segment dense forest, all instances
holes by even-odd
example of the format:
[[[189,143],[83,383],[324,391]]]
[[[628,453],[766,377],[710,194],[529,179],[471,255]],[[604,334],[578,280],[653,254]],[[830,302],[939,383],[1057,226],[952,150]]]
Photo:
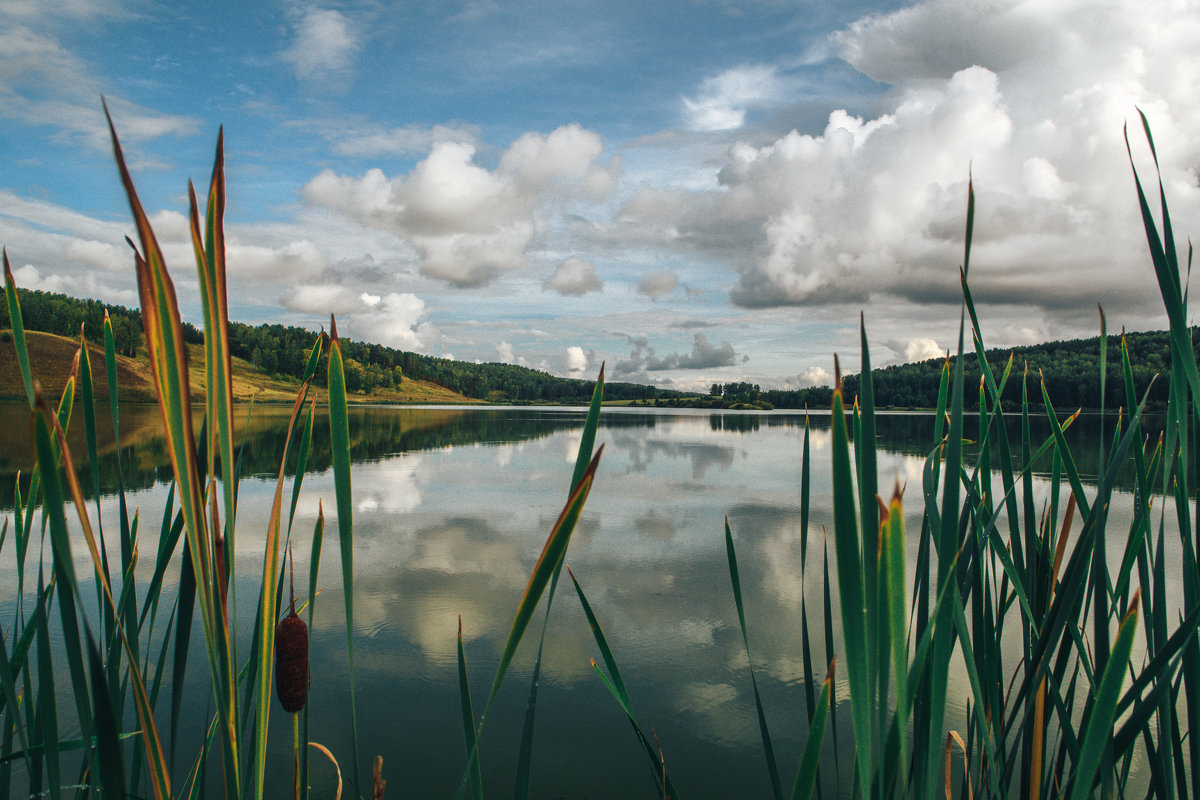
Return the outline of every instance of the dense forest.
[[[378,345],[342,339],[349,391],[361,392],[394,387],[405,377],[432,382],[470,397],[495,402],[526,403],[585,403],[590,397],[592,382],[554,376],[542,371],[504,363],[471,363],[429,356]],[[987,351],[987,359],[999,376],[1012,356],[1012,373],[1002,397],[1006,407],[1019,408],[1023,374],[1032,406],[1041,406],[1040,382],[1043,375],[1051,400],[1059,409],[1100,408],[1099,337]],[[46,292],[17,289],[26,328],[75,337],[83,324],[88,339],[101,341],[105,307],[111,316],[117,350],[133,356],[142,340],[140,311]],[[648,405],[708,408],[828,408],[832,392],[828,386],[793,390],[769,389],[741,381],[713,385],[707,395],[690,394],[641,384],[615,382],[606,384],[605,399],[632,401]],[[293,380],[301,374],[318,334],[296,326],[230,324],[232,353],[274,377]],[[943,358],[881,368],[872,371],[876,404],[887,408],[935,408]],[[1166,404],[1171,349],[1166,331],[1129,333],[1125,336],[1139,399],[1149,386],[1151,405]],[[1121,336],[1109,335],[1105,408],[1125,405],[1121,363]],[[963,365],[968,387],[978,385],[980,373],[977,357],[970,353]],[[843,377],[847,402],[852,402],[858,391],[858,375]],[[185,322],[185,339],[196,344],[203,341],[203,333]],[[7,304],[0,305],[0,329],[10,327]],[[964,399],[968,408],[977,407],[978,397],[971,393]]]
[[[367,393],[376,388],[393,388],[405,377],[432,382],[472,398],[504,403],[586,403],[591,398],[592,381],[563,378],[525,367],[501,363],[470,363],[423,355],[380,345],[341,339],[348,391]],[[26,329],[77,337],[82,324],[87,339],[102,343],[104,311],[108,308],[118,353],[133,356],[142,342],[141,311],[48,292],[17,289]],[[304,328],[274,324],[250,325],[230,322],[231,352],[271,376],[287,380],[301,376],[318,334]],[[680,393],[639,384],[611,382],[605,388],[606,400],[650,400],[677,397]],[[184,322],[184,338],[190,343],[203,343],[203,332]],[[0,330],[11,327],[6,302],[0,306]]]

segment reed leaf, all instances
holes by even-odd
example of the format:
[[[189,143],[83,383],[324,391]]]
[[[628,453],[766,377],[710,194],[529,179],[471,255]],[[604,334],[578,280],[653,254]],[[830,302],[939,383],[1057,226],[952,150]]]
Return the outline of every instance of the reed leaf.
[[[819,764],[830,704],[836,659],[830,662],[828,674],[822,684],[822,688],[815,707],[804,749],[790,795],[791,800],[810,800],[819,778]]]
[[[1096,699],[1085,727],[1080,755],[1073,770],[1070,800],[1082,800],[1092,795],[1092,787],[1099,769],[1105,748],[1110,745],[1119,696],[1136,632],[1139,595],[1135,594],[1129,609],[1122,619],[1111,649],[1112,656],[1100,679]]]
[[[354,631],[353,574],[353,510],[350,459],[349,427],[344,365],[335,319],[331,317],[330,341],[327,374],[331,444],[343,586],[347,647],[349,696],[351,724],[352,757],[351,782],[356,789],[361,785],[359,779],[359,753],[356,711],[353,636]]]
[[[465,748],[469,762],[469,772],[472,797],[476,800],[483,800],[481,769],[478,752],[478,743],[476,735],[476,726],[463,647],[461,615],[458,622],[457,653],[460,705]]]
[[[30,366],[22,316],[15,281],[7,254],[7,249],[3,248],[2,255],[5,277],[6,298],[17,361],[24,385],[29,406],[33,408],[35,401],[34,386]]]
[[[778,800],[782,800],[782,787],[771,738],[754,671],[752,658],[748,640],[740,578],[738,570],[734,543],[727,515],[725,521],[725,536],[728,567],[745,651],[751,680],[761,739],[773,795]]]

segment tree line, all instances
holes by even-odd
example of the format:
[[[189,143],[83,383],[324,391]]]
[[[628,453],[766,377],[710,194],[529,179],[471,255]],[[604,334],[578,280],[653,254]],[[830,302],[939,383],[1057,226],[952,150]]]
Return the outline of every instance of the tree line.
[[[429,381],[473,399],[517,403],[587,403],[591,397],[593,381],[557,377],[540,370],[504,363],[470,363],[404,351],[382,345],[341,339],[348,391],[368,393],[375,389],[398,388],[404,378]],[[78,336],[82,325],[86,339],[102,344],[104,311],[108,310],[113,327],[117,353],[133,357],[142,343],[141,311],[56,293],[17,288],[25,328],[70,337]],[[284,380],[298,380],[303,373],[318,334],[302,327],[277,324],[248,325],[231,321],[229,328],[231,354],[248,362],[267,375]],[[680,394],[650,386],[619,382],[606,384],[605,398],[616,400],[651,399]],[[203,332],[186,321],[183,325],[184,341],[193,344],[203,343]],[[0,329],[12,327],[6,302],[0,305]],[[323,384],[325,378],[323,368],[316,380]]]
[[[503,363],[471,363],[404,351],[382,345],[341,339],[348,391],[365,393],[399,387],[404,377],[432,382],[470,398],[509,403],[586,403],[592,394],[592,381],[559,377],[527,367]],[[1012,356],[1012,373],[1001,399],[1006,408],[1020,408],[1023,382],[1032,406],[1041,407],[1043,377],[1052,402],[1063,409],[1125,406],[1121,359],[1121,335],[1108,336],[1105,394],[1101,397],[1098,337],[986,351],[986,359],[998,376]],[[104,311],[108,308],[118,353],[133,357],[142,341],[141,311],[51,292],[17,289],[26,328],[67,336],[78,336],[82,324],[87,339],[102,343]],[[635,401],[647,405],[710,408],[827,408],[831,402],[832,388],[768,389],[743,381],[713,384],[707,396],[633,383],[607,383],[605,399]],[[275,324],[250,325],[230,322],[230,351],[267,374],[285,380],[299,380],[318,334],[300,327]],[[875,403],[881,407],[936,408],[941,370],[947,359],[936,358],[872,370]],[[1150,405],[1164,405],[1169,391],[1170,345],[1167,331],[1150,331],[1125,334],[1138,398],[1149,388]],[[980,374],[977,356],[968,353],[963,367],[967,386],[977,386]],[[858,394],[859,375],[846,375],[842,383],[846,401],[851,404]],[[203,332],[184,322],[184,339],[190,343],[203,343]],[[7,303],[0,305],[0,328],[11,328]],[[964,401],[967,408],[978,407],[978,395],[970,391]]]

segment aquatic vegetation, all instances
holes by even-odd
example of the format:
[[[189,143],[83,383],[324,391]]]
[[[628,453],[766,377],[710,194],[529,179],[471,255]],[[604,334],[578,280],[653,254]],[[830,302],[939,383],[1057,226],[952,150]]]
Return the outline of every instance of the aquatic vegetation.
[[[1093,485],[1086,485],[1064,432],[1076,417],[1058,418],[1044,384],[1033,399],[1022,375],[1019,436],[1004,425],[1001,398],[1020,365],[989,362],[969,283],[975,197],[967,206],[958,357],[941,371],[920,486],[880,488],[875,447],[876,416],[866,319],[861,326],[862,365],[853,406],[847,408],[840,382],[831,397],[832,520],[822,565],[801,564],[805,581],[821,581],[822,608],[800,607],[803,675],[792,704],[780,707],[761,690],[752,646],[765,621],[746,615],[734,529],[723,526],[729,579],[768,782],[774,797],[993,797],[1200,797],[1200,578],[1196,558],[1200,527],[1196,496],[1200,464],[1200,377],[1186,315],[1185,263],[1181,265],[1160,178],[1158,224],[1135,171],[1135,183],[1155,273],[1171,325],[1170,391],[1162,437],[1145,438],[1140,425],[1147,393],[1138,394],[1128,350],[1119,349],[1124,405],[1110,420]],[[370,777],[361,774],[354,672],[354,512],[345,361],[333,318],[328,335],[315,337],[283,438],[259,573],[239,564],[237,509],[242,458],[234,422],[224,243],[224,157],[220,136],[203,217],[193,189],[189,216],[204,314],[205,403],[199,437],[192,422],[185,338],[172,279],[112,128],[115,157],[138,233],[133,249],[146,339],[174,482],[157,528],[118,491],[120,553],[109,553],[101,521],[92,358],[84,345],[56,407],[32,380],[17,289],[5,254],[6,296],[14,346],[32,422],[38,467],[0,535],[1,548],[11,526],[18,593],[0,664],[0,794],[30,797],[94,791],[104,796],[259,797],[273,791],[266,764],[274,693],[293,725],[294,795],[308,796],[310,748],[331,759],[355,796],[382,797],[385,782],[378,758]],[[543,646],[559,579],[604,449],[595,442],[605,381],[600,370],[562,507],[525,586],[478,713],[459,626],[457,669],[464,757],[458,795],[484,796],[481,732],[545,598],[516,762],[514,796],[529,797]],[[285,553],[306,540],[293,526],[318,423],[328,424],[343,598],[348,686],[310,685],[308,635],[317,598],[325,513],[311,531],[307,595],[284,602]],[[664,797],[679,797],[670,746],[636,710],[604,613],[584,592],[589,576],[567,572],[595,642],[594,672],[630,726],[648,768],[646,791]],[[327,748],[310,719],[310,692],[346,692],[350,739]],[[184,708],[183,693],[196,617],[204,644],[209,709]],[[1131,473],[1136,487],[1128,528],[1110,529],[1109,511],[1119,475]],[[802,715],[809,733],[800,750],[786,753],[771,736],[772,720]],[[801,552],[808,554],[811,467],[806,429],[799,492]],[[105,369],[113,428],[119,436],[115,333],[105,321]],[[77,474],[64,433],[74,418],[85,427],[91,476]],[[180,744],[180,720],[201,713],[206,728],[198,753]],[[1044,506],[1034,493],[1034,466],[1049,459],[1051,492]],[[324,359],[329,405],[319,409],[308,389]],[[951,674],[965,675],[970,697],[961,709],[948,690]],[[1100,312],[1100,398],[1110,357]],[[964,361],[975,355],[981,377],[977,389],[964,379]],[[87,547],[88,575],[78,571],[72,553]],[[1033,436],[1036,414],[1049,421],[1049,437]],[[920,509],[920,530],[905,530],[914,509]],[[89,509],[82,485],[90,479],[96,505]],[[980,431],[968,450],[964,430]],[[911,564],[904,543],[918,542]],[[822,665],[817,652],[838,654]]]

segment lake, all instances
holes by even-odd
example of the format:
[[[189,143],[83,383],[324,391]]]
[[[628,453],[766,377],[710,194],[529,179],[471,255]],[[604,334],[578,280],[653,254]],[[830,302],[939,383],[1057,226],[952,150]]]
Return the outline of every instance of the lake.
[[[812,498],[805,553],[799,513],[804,414],[605,408],[596,442],[605,446],[596,481],[566,556],[605,631],[640,720],[652,726],[680,794],[693,799],[769,795],[770,789],[726,558],[724,517],[734,533],[754,664],[785,785],[790,786],[807,730],[802,658],[802,603],[807,602],[815,672],[824,675],[822,559],[831,516],[828,414],[811,416]],[[586,410],[565,408],[356,408],[351,409],[355,542],[355,659],[361,756],[384,758],[384,776],[398,796],[452,797],[465,764],[456,667],[456,635],[460,616],[476,711],[480,712],[520,595],[566,496]],[[590,664],[600,655],[566,574],[554,602],[545,641],[532,772],[533,797],[654,797],[658,788],[628,723]],[[348,773],[350,758],[344,617],[327,425],[321,417],[293,529],[297,595],[307,594],[312,530],[322,501],[327,521],[311,645],[310,738],[330,747]],[[239,504],[237,595],[247,641],[287,410],[259,406],[241,426],[246,440]],[[157,408],[123,408],[121,428],[129,506],[141,509],[144,562],[150,562],[170,476],[156,431]],[[481,759],[488,792],[510,793],[541,618],[539,609],[482,735]],[[879,487],[890,494],[893,483],[909,486],[909,565],[916,555],[922,463],[932,446],[933,417],[922,414],[882,414],[878,417]],[[183,734],[192,746],[202,736],[207,675],[202,645],[194,643]],[[291,732],[285,714],[272,704],[277,735],[269,752],[278,798],[290,795]],[[1103,419],[1083,416],[1071,432],[1083,473],[1094,472]],[[1,503],[11,510],[13,475],[25,452],[12,436],[0,462]],[[333,770],[314,757],[313,789],[331,797]],[[111,546],[115,548],[116,502],[106,496],[102,518]],[[0,407],[0,424],[20,432],[26,411]],[[1110,530],[1123,531],[1130,502],[1115,497]],[[953,670],[950,703],[963,703],[970,689]],[[10,565],[0,579],[4,599],[16,593]],[[108,491],[116,484],[111,452],[101,473]],[[852,746],[847,718],[838,725],[839,748]],[[1049,481],[1037,481],[1038,509],[1050,494]],[[834,759],[835,746],[827,735],[826,759]]]

